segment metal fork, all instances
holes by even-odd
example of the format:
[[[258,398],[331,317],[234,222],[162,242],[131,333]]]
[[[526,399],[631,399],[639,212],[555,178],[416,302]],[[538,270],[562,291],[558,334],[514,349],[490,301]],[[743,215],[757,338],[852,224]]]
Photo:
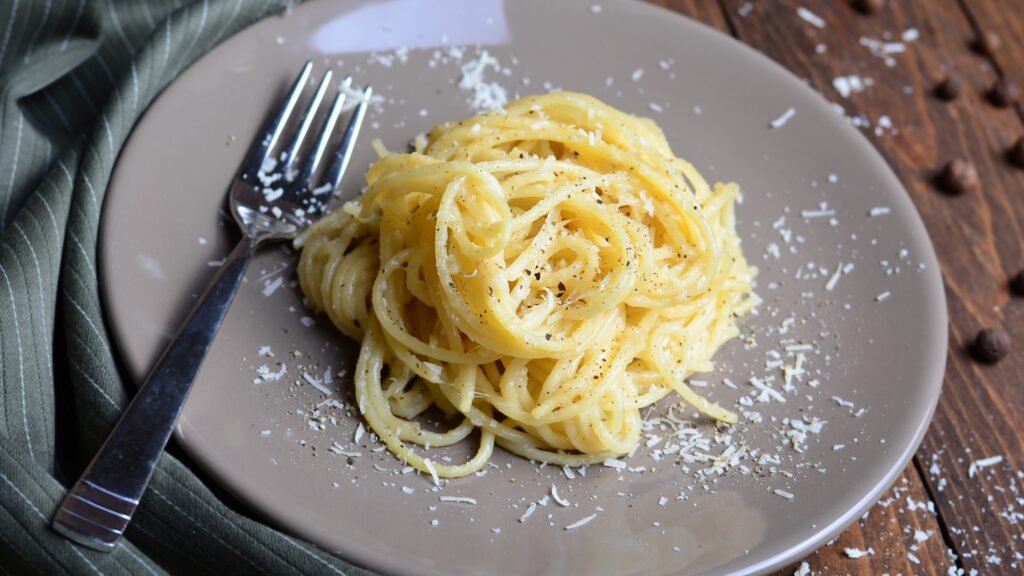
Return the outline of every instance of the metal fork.
[[[149,481],[206,354],[220,326],[256,249],[265,242],[292,239],[323,214],[346,169],[373,90],[365,86],[329,167],[317,186],[314,181],[344,106],[351,79],[347,77],[336,94],[310,153],[300,162],[304,141],[331,86],[332,72],[327,70],[293,133],[289,146],[277,154],[278,145],[312,72],[312,62],[306,63],[281,107],[255,140],[229,189],[231,213],[244,233],[200,298],[95,457],[63,501],[53,519],[53,529],[75,542],[100,551],[112,550],[127,527]]]

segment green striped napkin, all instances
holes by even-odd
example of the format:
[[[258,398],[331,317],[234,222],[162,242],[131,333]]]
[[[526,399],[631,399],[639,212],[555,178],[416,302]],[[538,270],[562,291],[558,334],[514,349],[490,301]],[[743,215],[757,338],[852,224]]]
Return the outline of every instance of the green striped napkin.
[[[252,519],[230,506],[181,461],[165,453],[124,540],[109,555],[74,546],[50,529],[50,519],[65,493],[113,425],[130,394],[124,383],[103,320],[95,266],[97,231],[104,195],[118,152],[138,117],[157,94],[189,64],[221,40],[263,16],[287,7],[286,0],[0,0],[0,372],[0,572],[14,574],[293,574],[368,574],[341,560]]]

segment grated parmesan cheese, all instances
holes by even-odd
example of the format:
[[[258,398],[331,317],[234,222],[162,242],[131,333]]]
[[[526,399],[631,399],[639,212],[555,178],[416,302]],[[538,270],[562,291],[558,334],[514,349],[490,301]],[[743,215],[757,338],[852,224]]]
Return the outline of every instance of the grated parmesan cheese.
[[[519,517],[518,522],[522,523],[534,513],[537,507],[537,503],[531,502],[526,511],[523,515]]]
[[[796,9],[797,14],[801,19],[815,27],[821,29],[825,28],[825,21],[819,16],[805,7],[801,6]]]
[[[590,522],[595,518],[596,518],[597,514],[595,513],[583,518],[578,521],[568,525],[563,529],[568,530],[572,530],[580,527]]]
[[[856,548],[848,548],[850,547],[844,549],[845,554],[852,559],[858,559],[862,557],[874,555],[874,550],[870,546],[867,550],[863,550]]]
[[[279,287],[283,285],[284,280],[282,277],[278,276],[271,281],[265,284],[265,286],[262,292],[265,297],[271,296]]]
[[[323,385],[321,381],[307,372],[304,371],[301,376],[302,376],[303,380],[320,392],[325,395],[332,395],[333,391]]]
[[[495,57],[491,56],[487,50],[483,50],[477,58],[463,64],[461,68],[461,74],[458,84],[458,88],[472,93],[469,102],[472,109],[476,111],[484,111],[499,108],[507,103],[507,92],[505,88],[496,82],[485,82],[484,77],[485,71],[489,68],[500,72],[500,63]]]
[[[838,396],[831,396],[832,400],[838,405],[842,407],[851,408],[851,409],[855,407],[854,403],[846,400]]]
[[[602,464],[607,467],[610,467],[620,471],[625,469],[628,465],[626,463],[620,460],[614,459],[606,459]]]
[[[569,501],[561,498],[558,493],[557,488],[554,484],[551,487],[551,495],[553,500],[561,506],[566,507],[570,506],[571,504]]]
[[[257,373],[259,381],[280,381],[287,371],[287,365],[282,363],[278,371],[274,372],[266,365],[262,365],[257,368]]]
[[[852,75],[840,76],[833,78],[832,83],[833,87],[843,99],[848,98],[852,94],[863,92],[866,87],[873,85],[873,80],[869,78],[862,78],[858,75]]]
[[[827,282],[825,286],[825,291],[833,291],[841,276],[843,272],[843,263],[840,262],[836,267],[834,272]]]
[[[770,122],[770,127],[773,129],[777,129],[785,126],[792,117],[796,115],[796,109],[791,107],[778,117]]]
[[[971,463],[968,470],[969,478],[974,478],[978,471],[988,467],[996,465],[1003,462],[1003,456],[999,455],[979,460],[977,460]]]
[[[473,498],[469,497],[449,496],[440,496],[438,500],[442,502],[457,503],[475,505],[477,504],[477,500]]]

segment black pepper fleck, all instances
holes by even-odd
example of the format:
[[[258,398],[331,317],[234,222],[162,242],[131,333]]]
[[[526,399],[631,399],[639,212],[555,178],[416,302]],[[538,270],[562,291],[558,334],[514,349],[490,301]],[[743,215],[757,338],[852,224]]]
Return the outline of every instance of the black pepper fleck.
[[[999,361],[1009,353],[1011,343],[1009,335],[1004,331],[996,329],[983,329],[978,333],[973,342],[971,348],[972,354],[977,361],[988,364],[992,364]]]

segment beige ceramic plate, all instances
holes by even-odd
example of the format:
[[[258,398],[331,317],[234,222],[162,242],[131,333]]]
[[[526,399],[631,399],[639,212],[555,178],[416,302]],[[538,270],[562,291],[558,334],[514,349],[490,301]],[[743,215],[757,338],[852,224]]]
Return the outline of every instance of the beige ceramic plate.
[[[744,336],[722,350],[719,372],[705,377],[707,396],[746,411],[749,419],[728,436],[716,436],[705,424],[695,429],[682,455],[658,453],[679,440],[664,440],[625,459],[629,470],[592,466],[583,477],[499,453],[485,475],[451,482],[436,491],[428,478],[409,473],[365,433],[355,442],[360,417],[343,408],[322,406],[324,430],[310,429],[308,411],[324,397],[301,377],[350,369],[355,347],[303,307],[293,276],[295,257],[282,247],[267,248],[255,262],[201,373],[180,421],[176,439],[223,485],[271,522],[364,566],[392,573],[425,574],[694,574],[761,573],[795,560],[834,536],[872,504],[906,464],[923,434],[940,392],[946,348],[946,314],[939,269],[924,228],[900,183],[866,139],[820,97],[784,70],[728,37],[662,10],[632,2],[460,0],[321,0],[247,28],[196,63],[149,108],[120,157],[105,207],[102,235],[102,278],[107,314],[129,372],[140,381],[236,236],[223,214],[224,191],[260,122],[306,58],[372,83],[385,99],[374,107],[342,193],[358,194],[374,137],[396,150],[433,123],[467,116],[471,93],[458,85],[462,67],[486,51],[501,64],[484,70],[484,79],[521,95],[556,87],[588,92],[632,113],[650,115],[660,123],[677,153],[693,162],[711,180],[737,180],[745,190],[739,225],[748,257],[761,269],[757,291],[766,299],[757,315],[743,319]],[[260,365],[277,372],[279,361],[288,365],[282,380],[253,384]],[[331,397],[348,404],[347,378],[334,376]],[[734,455],[722,475],[705,456]],[[782,127],[768,126],[791,108],[795,112]],[[548,502],[520,523],[531,503]],[[452,496],[474,499],[477,504],[443,501]],[[593,521],[574,529],[565,528],[593,514]],[[273,349],[274,359],[259,356],[262,345]],[[553,484],[568,507],[550,498]],[[750,380],[777,390],[763,393]],[[335,441],[348,456],[330,451]]]

